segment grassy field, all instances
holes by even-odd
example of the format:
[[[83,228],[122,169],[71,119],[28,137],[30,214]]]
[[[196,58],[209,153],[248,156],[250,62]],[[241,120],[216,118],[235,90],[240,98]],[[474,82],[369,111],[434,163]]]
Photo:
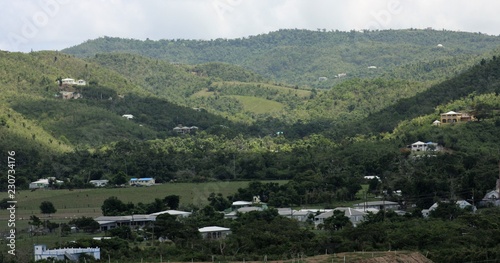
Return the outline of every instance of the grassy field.
[[[236,99],[242,104],[245,111],[251,112],[256,114],[260,114],[276,112],[283,111],[284,105],[278,102],[261,98],[256,97],[246,96],[231,95],[226,97],[231,97]]]

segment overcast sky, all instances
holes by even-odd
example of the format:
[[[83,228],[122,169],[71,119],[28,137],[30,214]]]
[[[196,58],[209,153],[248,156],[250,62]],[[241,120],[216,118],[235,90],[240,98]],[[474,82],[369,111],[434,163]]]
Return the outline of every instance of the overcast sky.
[[[87,40],[105,36],[140,39],[199,39],[236,38],[265,33],[285,28],[340,30],[422,28],[446,29],[500,35],[500,1],[492,0],[297,0],[99,0],[0,0],[0,50],[18,51],[59,50],[81,43]]]

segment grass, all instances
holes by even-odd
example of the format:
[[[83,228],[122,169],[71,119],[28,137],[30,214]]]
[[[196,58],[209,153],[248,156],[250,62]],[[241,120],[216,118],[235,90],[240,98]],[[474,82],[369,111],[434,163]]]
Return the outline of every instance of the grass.
[[[208,204],[207,198],[212,192],[217,193],[221,193],[225,196],[234,194],[238,188],[243,188],[248,185],[249,181],[233,181],[231,182],[186,183],[170,183],[146,187],[105,188],[79,189],[71,191],[66,189],[58,190],[38,190],[33,192],[26,190],[18,191],[16,195],[17,204],[16,217],[19,220],[28,220],[31,215],[41,216],[39,207],[42,201],[48,201],[52,202],[57,210],[57,212],[51,216],[53,220],[62,219],[68,219],[72,217],[91,216],[93,217],[101,215],[101,206],[106,198],[114,196],[126,203],[130,202],[136,204],[140,202],[145,203],[152,203],[156,197],[162,199],[166,196],[171,195],[180,195],[180,206],[185,207],[190,204],[200,206]],[[0,212],[0,218],[2,221],[7,218],[8,213],[5,209]],[[0,231],[4,231],[7,225],[0,225]],[[286,183],[286,181],[278,181],[278,183]]]
[[[245,111],[250,112],[257,114],[271,113],[280,111],[284,109],[284,105],[278,102],[265,99],[256,97],[246,96],[230,95],[232,96],[225,96],[237,99],[243,106]]]

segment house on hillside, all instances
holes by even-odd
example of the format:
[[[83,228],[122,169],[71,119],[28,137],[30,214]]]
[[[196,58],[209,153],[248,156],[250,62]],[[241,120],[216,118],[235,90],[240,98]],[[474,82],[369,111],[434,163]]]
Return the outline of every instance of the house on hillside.
[[[441,124],[459,123],[471,121],[475,120],[475,118],[473,116],[466,113],[454,112],[455,111],[450,111],[446,113],[442,113],[441,116],[440,120]]]
[[[131,178],[129,182],[129,185],[134,186],[151,186],[155,184],[155,179],[153,178]]]
[[[436,143],[432,142],[424,142],[418,141],[408,146],[411,150],[412,151],[417,151],[415,152],[423,151],[421,152],[428,151],[441,151],[442,149],[443,148]]]
[[[190,132],[198,130],[198,126],[192,126],[190,127],[182,126],[180,123],[177,127],[173,128],[173,131],[177,132],[175,133],[185,134],[192,133]]]
[[[203,238],[204,239],[208,239],[215,240],[222,239],[226,238],[227,235],[231,234],[231,232],[230,228],[226,228],[217,226],[210,226],[206,227],[200,228],[198,230],[201,234]]]
[[[500,161],[499,163],[499,177],[496,181],[496,188],[486,193],[482,200],[479,202],[480,206],[500,206]]]
[[[60,261],[68,260],[76,262],[79,262],[80,256],[84,254],[92,256],[95,260],[100,260],[100,247],[93,248],[87,247],[89,248],[67,248],[51,249],[47,249],[46,245],[34,245],[34,261],[43,260],[47,260],[51,261],[55,260]]]
[[[59,93],[61,94],[61,98],[65,100],[73,99],[77,99],[82,98],[82,97],[81,93],[68,91],[60,91]]]
[[[78,79],[80,80],[77,80],[76,85],[81,86],[85,86],[86,85],[86,81],[82,79]]]
[[[127,119],[128,120],[132,119],[135,117],[131,114],[126,114],[122,115],[122,117]]]
[[[294,210],[291,208],[277,208],[278,212],[279,215],[285,217],[292,219],[294,219],[300,222],[306,222],[309,217],[309,215],[313,214],[313,212],[305,210]]]
[[[66,78],[62,79],[60,83],[63,85],[72,85],[76,84],[75,80],[71,78]]]

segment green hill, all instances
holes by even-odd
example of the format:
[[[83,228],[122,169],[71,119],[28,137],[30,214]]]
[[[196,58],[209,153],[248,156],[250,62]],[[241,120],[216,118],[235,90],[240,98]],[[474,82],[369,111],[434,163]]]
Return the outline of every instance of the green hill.
[[[405,30],[359,31],[344,32],[336,31],[317,31],[290,29],[237,39],[217,39],[208,41],[192,40],[173,40],[145,41],[107,37],[91,40],[62,51],[80,57],[91,57],[99,53],[122,52],[136,54],[183,64],[200,64],[210,62],[223,62],[238,65],[280,82],[324,88],[329,88],[343,79],[338,78],[339,74],[346,73],[347,78],[355,77],[370,78],[387,74],[399,68],[406,68],[410,65],[426,65],[424,66],[412,66],[414,75],[398,74],[407,79],[442,79],[445,72],[458,72],[477,61],[478,56],[500,46],[500,37],[476,33],[409,29]],[[426,74],[435,69],[441,74]]]

